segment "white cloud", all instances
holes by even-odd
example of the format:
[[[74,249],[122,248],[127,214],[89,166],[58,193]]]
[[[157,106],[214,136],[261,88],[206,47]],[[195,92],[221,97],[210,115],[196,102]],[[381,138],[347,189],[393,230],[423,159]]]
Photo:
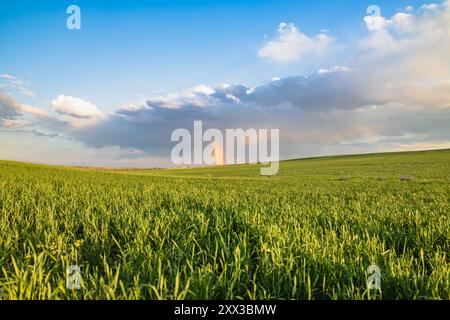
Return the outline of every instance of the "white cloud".
[[[392,17],[392,24],[396,31],[404,33],[407,33],[413,30],[414,30],[416,20],[414,15],[413,14],[405,13],[398,13]]]
[[[15,80],[17,79],[13,76],[8,74],[0,74],[0,78],[6,79],[9,80]]]
[[[404,32],[409,32],[413,30],[414,26],[415,18],[416,16],[411,13],[398,12],[400,13],[395,14],[390,20],[382,16],[365,16],[364,21],[368,30],[373,31],[385,30],[386,29],[391,28],[397,31]]]
[[[203,84],[202,84],[195,87],[194,87],[192,91],[195,93],[201,93],[207,95],[213,94],[215,91],[214,89],[210,87]]]
[[[401,12],[394,15],[391,19],[387,19],[381,16],[367,16],[363,18],[369,31],[376,31],[385,30],[390,28],[396,31],[405,33],[414,31],[415,25],[415,15],[408,13]]]
[[[301,32],[294,24],[290,23],[288,24],[283,22],[279,24],[278,33],[278,37],[274,40],[270,41],[262,48],[258,52],[258,56],[262,58],[269,58],[279,62],[290,62],[297,61],[308,56],[322,56],[328,49],[333,40],[331,36],[327,35],[325,31],[311,37]]]
[[[350,68],[341,66],[335,66],[331,68],[322,68],[318,70],[318,74],[323,74],[335,72],[351,72],[352,70]]]
[[[52,105],[55,111],[59,113],[79,118],[93,118],[101,116],[101,113],[97,107],[97,106],[91,103],[75,97],[62,95],[60,95],[52,101]]]
[[[29,121],[21,119],[0,119],[0,126],[10,129],[16,129],[25,127],[29,122]]]
[[[377,30],[381,30],[383,29],[392,23],[392,21],[388,20],[381,16],[365,16],[364,18],[364,22],[365,22],[368,29],[372,31]]]
[[[18,110],[24,113],[37,117],[48,117],[48,113],[45,111],[41,109],[25,104],[20,104]]]
[[[450,54],[450,0],[439,4],[434,11],[419,11],[415,14],[409,13],[398,13],[390,18],[385,18],[390,22],[385,28],[378,30],[369,30],[368,36],[359,41],[359,49],[353,64],[359,68],[371,68],[372,75],[382,77],[386,81],[396,82],[401,81],[431,85],[437,85],[441,82],[450,80],[450,64],[448,63]]]
[[[23,114],[26,114],[37,117],[46,117],[49,115],[45,111],[35,107],[25,104],[20,103],[14,99],[11,95],[5,92],[0,92],[0,117],[9,117],[11,118],[18,117]]]
[[[420,7],[420,9],[426,11],[430,11],[435,10],[439,8],[439,5],[434,3],[429,3],[431,4],[425,4]]]
[[[190,89],[180,92],[159,95],[152,98],[148,101],[148,106],[153,106],[153,105],[170,109],[177,109],[185,105],[190,105],[198,107],[205,107],[208,103],[205,98],[215,93],[215,89],[202,84]]]
[[[2,84],[2,87],[6,87],[14,90],[20,93],[29,97],[34,97],[36,96],[34,92],[33,91],[29,89],[28,84],[27,82],[12,75],[8,74],[0,74],[0,80],[7,84]]]

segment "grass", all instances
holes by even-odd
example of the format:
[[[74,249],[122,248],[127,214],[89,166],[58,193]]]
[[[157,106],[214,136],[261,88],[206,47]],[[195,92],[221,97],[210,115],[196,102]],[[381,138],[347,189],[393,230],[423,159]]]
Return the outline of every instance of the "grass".
[[[37,165],[0,161],[0,299],[450,299],[450,150],[318,158],[282,162],[279,175],[271,178],[259,176],[259,165],[169,170],[98,170]],[[378,264],[382,274],[382,291],[367,291],[365,271],[370,264]],[[73,264],[80,266],[82,273],[82,290],[66,289],[66,269]],[[411,176],[415,179],[401,181],[400,176]]]

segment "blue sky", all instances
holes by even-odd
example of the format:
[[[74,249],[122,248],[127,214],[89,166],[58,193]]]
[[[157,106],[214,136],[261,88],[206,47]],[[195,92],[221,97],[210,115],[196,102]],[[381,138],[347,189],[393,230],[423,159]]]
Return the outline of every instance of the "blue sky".
[[[18,102],[54,113],[53,100],[60,95],[76,97],[93,104],[104,114],[115,112],[125,104],[138,104],[164,94],[183,91],[201,84],[213,87],[224,83],[244,85],[249,88],[270,82],[273,77],[285,78],[314,74],[317,70],[351,66],[362,53],[358,51],[360,40],[368,37],[368,26],[363,19],[372,1],[201,1],[34,1],[2,0],[0,4],[0,74],[12,76],[20,81],[32,95],[15,88],[4,89]],[[310,54],[285,62],[273,57],[269,52],[265,57],[259,52],[278,37],[277,29],[282,21],[295,27],[287,31],[299,32],[311,38],[322,33],[333,39],[333,48],[326,47],[327,56]],[[66,152],[57,150],[76,149],[80,153],[91,154],[101,147],[124,148],[120,143],[90,144],[77,135],[68,140],[55,143],[55,139],[39,137],[39,144],[58,156],[56,162],[69,163],[61,154]],[[430,1],[410,1],[390,0],[376,2],[386,20],[401,12],[411,12],[419,17],[424,15],[419,8]],[[76,3],[81,9],[82,30],[67,30],[66,25],[66,7]],[[24,160],[46,162],[40,152],[25,154],[25,147],[2,156]],[[5,146],[13,139],[31,140],[38,137],[25,137],[22,130],[2,132],[1,138]],[[48,133],[70,136],[68,132],[59,132],[54,127],[42,125],[38,128]],[[111,156],[104,150],[91,163],[114,163],[113,158],[103,161],[98,160]],[[145,149],[140,146],[130,145],[130,148]],[[49,147],[56,144],[63,147]],[[293,151],[285,156],[295,155]]]
[[[150,96],[155,93],[185,89],[199,84],[238,83],[253,85],[269,80],[274,76],[282,76],[311,73],[313,67],[306,62],[293,65],[279,65],[256,58],[256,52],[265,40],[265,36],[273,36],[280,21],[293,22],[306,33],[314,34],[325,28],[341,40],[348,41],[365,31],[361,18],[371,1],[169,1],[7,1],[0,1],[0,39],[3,48],[0,52],[0,70],[28,81],[44,100],[52,99],[55,94],[68,93],[93,101],[107,110],[114,110],[119,104],[139,99],[139,95]],[[65,25],[66,15],[65,10],[69,4],[78,4],[82,11],[82,30],[68,30]],[[378,1],[386,14],[392,14],[411,3],[419,5],[422,1],[389,1]]]

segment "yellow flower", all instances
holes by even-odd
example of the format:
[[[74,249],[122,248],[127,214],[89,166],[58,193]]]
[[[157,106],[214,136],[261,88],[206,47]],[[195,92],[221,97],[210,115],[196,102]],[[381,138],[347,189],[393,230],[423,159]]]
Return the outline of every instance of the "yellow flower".
[[[76,240],[75,243],[75,247],[79,248],[80,247],[83,245],[84,241],[85,240],[79,239],[81,240]]]

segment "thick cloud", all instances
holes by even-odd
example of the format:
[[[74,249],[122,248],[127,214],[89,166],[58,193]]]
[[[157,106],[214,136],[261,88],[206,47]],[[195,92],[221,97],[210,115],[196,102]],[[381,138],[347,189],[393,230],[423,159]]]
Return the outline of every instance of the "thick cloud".
[[[344,141],[381,140],[387,137],[396,137],[400,139],[413,135],[420,135],[422,140],[427,136],[446,140],[450,138],[449,122],[450,118],[450,86],[427,88],[406,85],[390,86],[362,82],[359,75],[348,72],[334,72],[307,77],[295,77],[278,80],[252,89],[237,85],[215,88],[213,94],[191,93],[190,101],[172,101],[171,108],[161,107],[152,100],[147,101],[146,105],[136,109],[121,109],[94,126],[86,127],[74,133],[81,140],[94,147],[117,146],[124,148],[137,148],[153,155],[168,155],[171,146],[170,137],[173,130],[179,128],[186,128],[192,130],[193,120],[202,120],[206,128],[277,128],[281,129],[282,149],[286,151],[284,156],[295,156],[294,150],[287,152],[289,143],[301,147],[301,143],[314,144],[338,144]]]
[[[324,32],[323,32],[311,37],[301,32],[294,24],[282,22],[279,26],[278,31],[278,38],[267,43],[264,47],[259,50],[258,56],[264,58],[269,58],[279,62],[293,62],[305,57],[312,56],[323,55],[329,49],[330,45],[333,41],[333,38],[329,36]]]
[[[83,118],[89,118],[98,117],[102,114],[95,105],[91,103],[75,97],[62,95],[60,95],[52,101],[52,105],[55,111],[62,114],[66,114],[74,117]]]

